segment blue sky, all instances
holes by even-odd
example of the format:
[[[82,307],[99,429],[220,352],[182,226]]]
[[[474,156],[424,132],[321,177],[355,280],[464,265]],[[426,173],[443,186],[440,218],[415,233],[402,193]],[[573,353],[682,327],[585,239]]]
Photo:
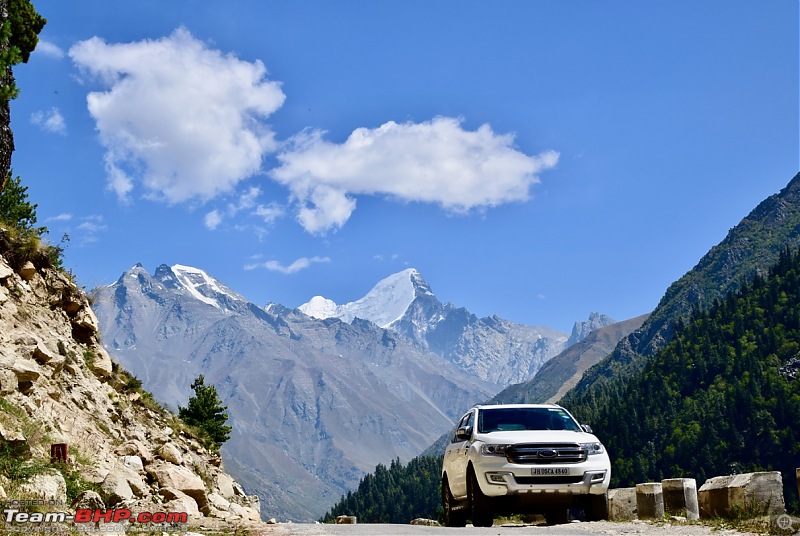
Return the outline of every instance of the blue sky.
[[[595,310],[620,320],[653,310],[669,284],[681,276],[764,198],[779,191],[800,170],[797,0],[636,2],[632,1],[400,2],[297,2],[156,0],[33,0],[48,22],[30,62],[14,69],[22,94],[11,106],[16,148],[12,163],[55,241],[68,232],[66,264],[86,288],[111,283],[133,265],[185,264],[201,268],[255,302],[298,306],[317,293],[341,303],[361,298],[379,279],[408,267],[418,268],[440,299],[485,315],[565,330]]]

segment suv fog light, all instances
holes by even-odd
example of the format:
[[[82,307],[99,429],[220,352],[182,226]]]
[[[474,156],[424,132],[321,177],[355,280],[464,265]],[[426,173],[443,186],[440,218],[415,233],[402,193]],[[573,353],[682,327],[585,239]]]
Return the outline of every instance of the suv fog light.
[[[592,475],[591,480],[593,482],[603,481],[605,477],[605,471],[603,471]]]
[[[505,475],[508,473],[487,473],[487,477],[489,481],[489,482],[493,483],[506,484]]]

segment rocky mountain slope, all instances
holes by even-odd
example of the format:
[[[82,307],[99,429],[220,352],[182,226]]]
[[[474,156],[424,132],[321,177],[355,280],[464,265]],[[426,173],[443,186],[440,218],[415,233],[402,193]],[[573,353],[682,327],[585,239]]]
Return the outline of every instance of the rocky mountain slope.
[[[499,393],[491,400],[495,403],[557,403],[562,396],[576,385],[586,370],[608,356],[622,339],[643,325],[649,315],[642,315],[631,319],[593,329],[579,342],[571,346],[545,364],[536,376],[527,382],[511,385]]]
[[[201,373],[215,386],[229,409],[232,439],[222,447],[227,466],[246,489],[261,496],[263,509],[282,519],[316,520],[369,469],[398,457],[407,461],[427,446],[475,401],[488,398],[499,389],[390,330],[356,317],[349,324],[337,318],[315,319],[299,311],[273,304],[264,309],[256,306],[200,270],[179,266],[160,266],[152,276],[141,266],[132,267],[111,286],[96,289],[92,294],[104,342],[111,354],[143,381],[156,397],[172,407],[186,404],[192,379]]]
[[[577,322],[571,336],[547,327],[521,325],[495,316],[479,318],[464,308],[440,302],[417,269],[410,268],[381,280],[364,298],[342,305],[317,295],[298,309],[315,318],[339,318],[347,322],[355,318],[367,319],[404,337],[448,360],[473,375],[501,386],[528,380],[537,373],[544,363],[570,345],[578,342],[593,329],[613,323],[613,319],[594,313],[587,322]]]
[[[5,477],[0,476],[0,499],[42,498],[67,505],[81,489],[95,489],[81,495],[81,504],[88,507],[129,508],[136,512],[188,512],[191,523],[220,528],[239,526],[259,520],[260,507],[258,497],[246,496],[241,486],[223,470],[220,456],[205,449],[175,416],[164,410],[132,381],[132,377],[113,362],[98,340],[98,323],[86,296],[65,273],[49,267],[47,260],[33,256],[33,261],[19,262],[19,256],[7,256],[6,230],[0,227],[0,451]],[[50,466],[51,444],[67,444],[70,464]]]
[[[693,307],[705,309],[711,306],[715,299],[722,300],[729,292],[738,290],[744,282],[758,273],[765,273],[777,260],[784,247],[794,248],[800,246],[800,172],[780,192],[765,199],[737,225],[731,229],[725,239],[703,256],[695,267],[668,288],[659,304],[642,327],[621,341],[612,354],[589,370],[572,391],[567,394],[566,402],[582,396],[591,397],[591,392],[600,392],[610,379],[627,375],[640,369],[644,363],[643,357],[648,358],[665,346],[671,337],[674,323],[679,318],[687,319]]]

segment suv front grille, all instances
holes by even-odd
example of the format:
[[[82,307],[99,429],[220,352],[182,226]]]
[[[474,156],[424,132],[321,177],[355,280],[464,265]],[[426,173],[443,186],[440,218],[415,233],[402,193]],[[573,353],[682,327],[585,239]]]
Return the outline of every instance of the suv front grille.
[[[509,447],[506,451],[506,455],[509,462],[517,464],[553,464],[576,463],[584,462],[587,458],[587,452],[577,444],[573,443],[544,444],[539,443],[533,444],[519,444]]]

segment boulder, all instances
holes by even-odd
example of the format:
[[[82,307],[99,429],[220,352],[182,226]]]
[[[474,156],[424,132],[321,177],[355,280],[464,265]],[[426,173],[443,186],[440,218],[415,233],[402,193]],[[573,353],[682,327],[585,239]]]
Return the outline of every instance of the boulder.
[[[102,499],[98,493],[90,490],[87,490],[80,493],[73,501],[69,507],[74,510],[79,509],[104,510],[106,507]]]
[[[14,449],[21,449],[27,452],[29,452],[27,440],[22,432],[17,430],[8,430],[0,423],[0,444],[7,444]]]
[[[139,474],[133,469],[121,463],[115,464],[102,483],[101,488],[108,498],[111,505],[138,497],[143,497],[147,495],[150,490]]]
[[[194,499],[199,510],[207,510],[209,507],[204,483],[200,477],[185,467],[175,465],[165,462],[157,462],[147,466],[146,471],[158,482],[161,487],[167,487],[180,491]]]
[[[0,281],[5,279],[9,277],[14,273],[10,266],[6,263],[4,259],[0,259]]]
[[[234,487],[235,482],[232,477],[225,473],[220,473],[216,478],[215,486],[219,493],[222,497],[229,500],[234,498],[236,494]]]
[[[35,475],[19,486],[20,495],[43,500],[52,501],[56,501],[60,504],[66,504],[66,483],[60,472],[56,471],[51,471],[47,473]]]
[[[182,458],[180,450],[173,443],[169,442],[162,445],[159,450],[159,455],[166,461],[178,465],[182,464]]]
[[[113,365],[111,359],[105,351],[98,349],[91,363],[91,369],[99,378],[106,378],[112,375],[113,369]]]
[[[144,472],[144,465],[142,460],[139,456],[129,455],[124,456],[120,456],[119,460],[123,465],[136,472],[140,474]]]
[[[19,270],[19,274],[25,281],[29,281],[33,278],[36,273],[36,269],[34,265],[31,261],[27,261]]]
[[[110,506],[113,506],[121,502],[133,499],[135,495],[126,478],[112,470],[105,478],[101,485],[101,489],[107,498]]]
[[[16,391],[18,387],[19,382],[15,373],[10,368],[6,368],[0,363],[0,395],[7,395]]]
[[[53,360],[63,360],[63,357],[59,355],[58,351],[54,351],[49,348],[41,341],[37,341],[36,345],[32,353],[33,358],[40,363],[44,364],[49,362]]]
[[[196,517],[201,516],[197,503],[193,498],[177,489],[167,487],[163,487],[159,490],[159,494],[167,501],[164,506],[163,511],[168,512],[185,512],[191,516]]]
[[[260,518],[260,500],[259,496],[255,495],[250,495],[243,498],[239,500],[239,504],[256,512],[259,515],[256,517]]]
[[[16,359],[11,365],[11,369],[16,376],[19,383],[30,382],[34,382],[41,376],[41,369],[35,362],[25,359]]]
[[[208,495],[208,501],[211,506],[217,510],[227,512],[230,508],[231,503],[224,498],[218,494],[213,492]]]
[[[153,455],[148,446],[143,443],[142,441],[132,440],[123,444],[115,450],[117,454],[123,456],[136,456],[142,459],[143,463],[147,464],[153,459]]]

